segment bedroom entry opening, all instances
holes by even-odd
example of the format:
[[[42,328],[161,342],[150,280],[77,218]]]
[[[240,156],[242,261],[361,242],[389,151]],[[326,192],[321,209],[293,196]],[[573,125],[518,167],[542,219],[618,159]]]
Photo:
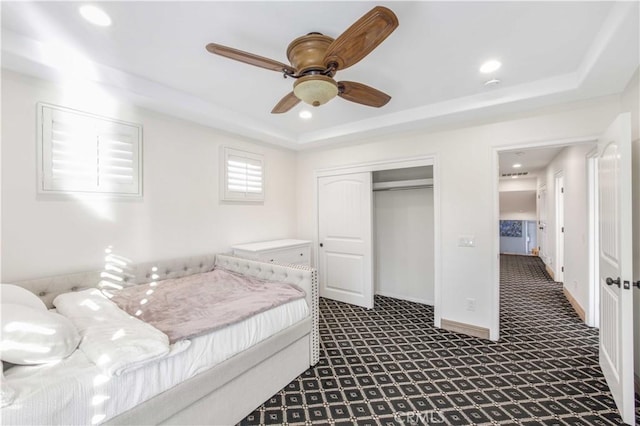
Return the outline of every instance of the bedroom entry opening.
[[[316,171],[317,229],[316,265],[318,266],[321,296],[372,309],[375,295],[397,298],[434,306],[434,317],[438,326],[437,279],[437,248],[438,210],[437,169],[432,156],[422,158],[363,164]]]
[[[528,256],[546,278],[550,285],[561,284],[559,297],[566,299],[583,322],[590,326],[597,327],[598,308],[597,251],[595,247],[597,235],[596,179],[595,138],[565,142],[533,144],[525,148],[517,147],[496,151],[498,166],[497,193],[498,203],[498,274],[511,255]],[[497,309],[495,323],[499,323],[499,312],[505,310],[498,298],[502,288],[496,283],[498,290]],[[526,298],[527,293],[523,291],[522,297]]]

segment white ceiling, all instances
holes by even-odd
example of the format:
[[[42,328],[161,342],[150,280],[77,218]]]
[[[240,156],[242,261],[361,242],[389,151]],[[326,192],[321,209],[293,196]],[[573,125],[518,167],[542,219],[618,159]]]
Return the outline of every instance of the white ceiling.
[[[513,151],[507,151],[499,153],[499,172],[502,179],[508,179],[512,177],[502,177],[502,174],[517,173],[528,173],[520,178],[538,177],[551,162],[564,148],[564,146],[553,146],[551,147],[528,149],[521,149]],[[519,164],[522,166],[518,168],[513,167],[514,164]]]
[[[399,131],[478,118],[491,118],[508,111],[522,111],[547,105],[621,92],[638,66],[638,2],[382,2],[397,14],[400,24],[396,31],[367,57],[349,69],[338,72],[337,79],[362,82],[392,95],[391,102],[380,110],[337,99],[312,110],[314,117],[304,122],[297,115],[305,107],[302,103],[286,114],[274,115],[269,111],[291,89],[293,81],[275,73],[207,53],[204,46],[212,41],[287,63],[286,45],[296,37],[315,30],[335,38],[377,3],[365,1],[351,2],[305,1],[292,2],[96,2],[114,19],[111,28],[94,27],[79,16],[75,2],[2,2],[2,67],[51,79],[88,79],[102,83],[137,104],[259,140],[297,149]],[[490,77],[477,72],[482,62],[493,57],[503,62],[502,68]],[[502,85],[487,89],[482,83],[492,77],[502,79]]]

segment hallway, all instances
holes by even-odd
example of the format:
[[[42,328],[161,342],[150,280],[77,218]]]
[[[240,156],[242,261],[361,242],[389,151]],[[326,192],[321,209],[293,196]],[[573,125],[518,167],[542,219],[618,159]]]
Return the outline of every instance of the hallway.
[[[619,424],[620,420],[598,363],[598,330],[587,327],[577,315],[563,293],[561,283],[554,282],[546,273],[544,264],[538,257],[501,255],[501,310],[500,314],[501,336],[500,344],[511,352],[530,362],[520,363],[520,367],[531,368],[531,373],[541,379],[542,383],[538,385],[546,395],[562,402],[569,402],[571,398],[590,410],[592,415],[580,414],[580,419],[588,424],[599,424],[598,419]],[[636,394],[636,422],[640,424],[640,395]],[[606,406],[613,412],[604,412]]]

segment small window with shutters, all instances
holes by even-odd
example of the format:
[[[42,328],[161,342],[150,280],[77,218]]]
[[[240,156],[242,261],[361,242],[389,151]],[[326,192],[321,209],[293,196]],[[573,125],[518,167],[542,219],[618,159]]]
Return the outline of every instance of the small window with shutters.
[[[221,168],[222,173],[221,180],[222,185],[221,190],[221,198],[225,201],[238,201],[259,202],[264,201],[264,159],[263,155],[239,150],[228,147],[222,147],[222,156],[223,164]]]
[[[142,196],[142,169],[141,165],[142,129],[140,125],[103,117],[48,104],[38,104],[40,137],[38,141],[39,193],[96,193],[120,196]]]

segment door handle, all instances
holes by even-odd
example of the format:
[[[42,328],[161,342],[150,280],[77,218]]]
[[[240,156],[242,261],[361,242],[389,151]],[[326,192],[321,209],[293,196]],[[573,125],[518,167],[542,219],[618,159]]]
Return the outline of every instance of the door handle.
[[[319,246],[322,247],[323,247],[323,243],[320,243]]]
[[[639,290],[640,288],[640,280],[636,281],[634,281],[632,282],[632,286],[637,287]]]
[[[615,280],[610,277],[607,277],[606,280],[606,284],[610,286],[614,284],[619,287],[620,287],[621,283],[620,282],[620,277],[619,277],[616,279]]]

